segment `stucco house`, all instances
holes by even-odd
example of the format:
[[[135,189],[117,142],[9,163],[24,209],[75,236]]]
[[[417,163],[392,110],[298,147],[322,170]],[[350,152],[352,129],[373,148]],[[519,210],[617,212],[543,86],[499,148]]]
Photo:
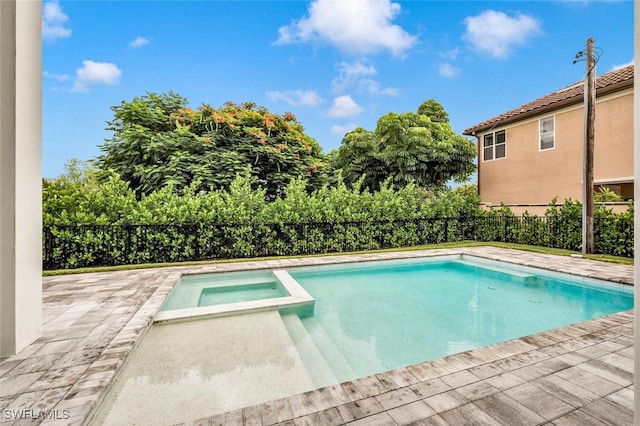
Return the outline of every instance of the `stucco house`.
[[[581,81],[466,129],[463,134],[478,138],[478,180],[479,194],[483,203],[489,206],[504,203],[516,213],[526,211],[540,215],[555,196],[560,203],[569,198],[582,201],[584,130],[584,82]],[[602,75],[596,79],[596,90],[594,160],[594,178],[595,192],[604,185],[626,200],[633,198],[634,171],[633,130],[634,122],[633,99],[634,69],[632,65]]]

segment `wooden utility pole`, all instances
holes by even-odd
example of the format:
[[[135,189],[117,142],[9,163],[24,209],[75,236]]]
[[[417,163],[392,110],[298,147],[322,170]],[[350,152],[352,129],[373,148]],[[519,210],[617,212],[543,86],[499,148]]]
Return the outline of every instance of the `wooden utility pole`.
[[[585,78],[584,98],[585,118],[583,179],[584,184],[583,191],[583,206],[582,225],[583,231],[582,248],[582,252],[586,254],[593,253],[594,245],[594,179],[593,164],[594,148],[595,126],[595,104],[596,92],[595,75],[596,61],[594,57],[594,39],[590,37],[587,41],[587,56],[586,60],[587,68],[587,74]]]

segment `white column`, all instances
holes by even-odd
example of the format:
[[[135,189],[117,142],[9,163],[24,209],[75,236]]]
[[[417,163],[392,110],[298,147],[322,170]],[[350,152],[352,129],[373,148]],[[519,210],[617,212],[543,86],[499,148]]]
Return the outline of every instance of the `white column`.
[[[640,291],[637,286],[640,286],[640,263],[638,255],[640,254],[640,208],[634,204],[634,305],[634,406],[634,425],[640,426],[640,348],[639,344],[640,332]],[[639,68],[640,62],[640,22],[640,0],[634,0],[634,19],[635,25],[634,32],[635,50],[634,59],[635,63],[634,70],[634,203],[640,202],[640,92],[639,88],[640,82],[640,72]]]
[[[40,0],[0,0],[0,268],[0,357],[6,357],[18,352],[39,337],[42,324],[42,262],[41,149],[42,95],[41,82],[42,76],[41,33],[42,5]]]

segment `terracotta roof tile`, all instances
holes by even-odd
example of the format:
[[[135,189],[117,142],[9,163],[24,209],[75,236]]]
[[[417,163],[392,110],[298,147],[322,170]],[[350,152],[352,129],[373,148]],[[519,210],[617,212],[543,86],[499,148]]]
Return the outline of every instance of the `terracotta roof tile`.
[[[559,107],[581,102],[584,97],[584,79],[545,96],[514,109],[473,126],[465,130],[463,134],[468,135],[472,135],[477,132],[492,128],[518,120],[522,118],[551,110]],[[631,65],[626,67],[604,74],[596,78],[596,85],[597,95],[611,91],[606,89],[624,88],[633,86],[634,71],[634,66]]]

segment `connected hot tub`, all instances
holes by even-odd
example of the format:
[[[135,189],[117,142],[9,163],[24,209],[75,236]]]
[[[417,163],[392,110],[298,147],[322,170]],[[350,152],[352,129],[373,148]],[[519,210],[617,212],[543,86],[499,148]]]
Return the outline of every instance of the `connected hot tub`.
[[[313,314],[314,299],[284,270],[260,270],[258,271],[235,272],[192,275],[185,275],[180,279],[156,316],[155,321],[164,321],[201,316],[215,316],[265,310],[277,310],[284,313],[294,312],[303,316]]]

